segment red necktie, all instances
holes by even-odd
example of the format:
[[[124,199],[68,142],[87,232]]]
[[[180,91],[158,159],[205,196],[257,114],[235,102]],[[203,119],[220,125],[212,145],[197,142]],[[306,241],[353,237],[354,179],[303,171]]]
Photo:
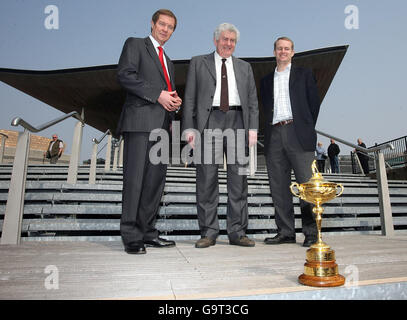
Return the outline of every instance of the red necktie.
[[[221,85],[220,104],[220,108],[223,112],[227,112],[229,109],[228,89],[228,85],[227,72],[225,63],[226,59],[222,59],[221,74]]]
[[[163,48],[160,46],[158,46],[159,52],[159,59],[161,63],[166,82],[167,82],[168,91],[172,92],[172,87],[170,82],[166,67],[165,66],[163,58]]]

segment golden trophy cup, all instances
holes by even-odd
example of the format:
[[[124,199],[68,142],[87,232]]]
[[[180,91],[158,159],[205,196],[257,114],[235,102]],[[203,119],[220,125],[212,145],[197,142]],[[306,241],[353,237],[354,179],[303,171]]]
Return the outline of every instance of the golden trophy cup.
[[[292,194],[303,200],[315,205],[313,209],[317,226],[318,234],[318,240],[306,251],[306,262],[304,265],[304,273],[298,278],[300,283],[305,285],[319,287],[331,287],[340,286],[345,283],[345,278],[338,274],[338,266],[335,261],[335,252],[327,244],[322,241],[321,230],[322,214],[324,210],[321,205],[341,195],[344,189],[342,185],[324,180],[321,173],[319,173],[314,159],[311,167],[313,174],[311,178],[308,182],[300,184],[295,182],[291,184],[290,189]],[[298,193],[294,192],[296,187]]]

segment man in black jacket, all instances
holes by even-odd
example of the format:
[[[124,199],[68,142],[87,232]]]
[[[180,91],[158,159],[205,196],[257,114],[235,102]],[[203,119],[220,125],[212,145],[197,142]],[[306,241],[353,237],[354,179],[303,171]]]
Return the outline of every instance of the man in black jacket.
[[[261,95],[265,117],[265,153],[271,193],[275,210],[275,218],[278,230],[276,237],[264,239],[266,244],[296,243],[296,237],[293,200],[289,187],[291,183],[291,170],[293,169],[298,183],[308,182],[312,175],[311,165],[314,159],[314,154],[316,143],[316,133],[315,128],[320,106],[320,100],[315,79],[311,70],[307,68],[298,67],[290,63],[294,54],[294,46],[293,41],[286,37],[280,37],[274,44],[274,53],[276,57],[277,65],[275,71],[263,78],[261,82]],[[317,231],[310,204],[301,200],[300,204],[301,208],[302,228],[305,238],[303,245],[307,247],[317,241]]]
[[[365,174],[369,174],[369,156],[365,153],[360,151],[356,151],[358,157],[363,170],[364,175]],[[366,146],[359,137],[357,141],[358,142],[358,146],[365,148],[366,148]]]
[[[340,150],[339,146],[335,143],[334,139],[331,139],[330,141],[331,143],[327,150],[329,159],[330,159],[331,171],[333,173],[339,173],[339,160],[338,156],[340,152]]]

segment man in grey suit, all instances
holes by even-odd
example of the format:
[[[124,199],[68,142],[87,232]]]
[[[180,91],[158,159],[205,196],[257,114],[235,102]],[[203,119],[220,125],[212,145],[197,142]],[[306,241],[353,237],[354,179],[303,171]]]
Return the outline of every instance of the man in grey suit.
[[[217,208],[219,200],[218,179],[218,164],[214,158],[219,158],[223,159],[223,150],[228,148],[227,171],[227,190],[228,194],[227,211],[227,231],[230,244],[251,247],[256,243],[245,235],[248,224],[247,179],[239,170],[243,166],[232,156],[228,157],[230,148],[236,150],[236,144],[228,143],[221,137],[221,151],[219,157],[219,153],[207,151],[206,147],[213,147],[212,140],[205,139],[205,132],[217,129],[223,131],[232,129],[236,137],[238,129],[245,134],[245,142],[242,148],[246,150],[247,144],[252,145],[257,143],[258,115],[258,106],[257,93],[253,74],[250,64],[232,56],[240,33],[234,25],[227,23],[223,23],[216,28],[214,35],[214,44],[217,50],[210,54],[193,57],[190,62],[185,90],[183,114],[183,129],[186,133],[186,139],[193,148],[201,150],[204,159],[211,158],[209,163],[196,163],[196,189],[198,221],[202,238],[196,242],[195,247],[204,248],[215,245],[216,239],[219,234],[219,224],[217,214]]]
[[[261,96],[265,117],[265,153],[271,193],[275,209],[275,218],[277,226],[277,235],[272,238],[265,238],[265,244],[296,243],[295,220],[292,194],[289,189],[291,182],[291,172],[293,168],[297,183],[307,182],[312,174],[311,165],[314,159],[314,154],[316,143],[316,133],[315,128],[320,106],[320,101],[315,79],[310,69],[295,66],[290,63],[294,54],[294,44],[288,37],[281,37],[274,42],[274,53],[276,57],[277,66],[274,71],[261,80]],[[308,247],[317,241],[317,231],[310,204],[301,200],[302,230],[305,236],[303,246]]]
[[[149,151],[155,142],[149,140],[150,132],[155,129],[169,130],[172,114],[182,103],[175,90],[174,73],[174,65],[163,51],[162,46],[168,41],[175,29],[177,21],[175,16],[170,10],[160,9],[152,15],[151,28],[151,36],[144,38],[128,38],[124,45],[118,65],[118,81],[127,93],[126,100],[119,120],[117,132],[123,135],[124,139],[122,211],[120,229],[125,251],[130,254],[141,254],[146,253],[145,245],[155,247],[170,247],[175,245],[175,241],[169,241],[159,237],[155,224],[164,187],[167,165],[162,163],[154,165],[150,162]]]

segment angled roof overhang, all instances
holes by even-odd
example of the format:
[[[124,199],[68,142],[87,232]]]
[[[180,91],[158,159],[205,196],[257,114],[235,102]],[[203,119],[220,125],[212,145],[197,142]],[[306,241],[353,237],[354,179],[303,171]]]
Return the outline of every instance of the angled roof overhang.
[[[126,94],[116,80],[117,64],[91,67],[44,71],[22,70],[0,68],[0,80],[5,83],[65,113],[73,111],[81,112],[83,107],[85,112],[85,123],[103,132],[110,128],[111,132],[116,132],[116,127],[125,98]],[[322,102],[349,46],[345,45],[296,53],[292,62],[300,66],[306,66],[312,69],[316,77],[320,98]],[[260,88],[260,80],[274,69],[276,65],[275,57],[265,57],[263,58],[241,58],[252,65],[257,88],[258,92]],[[189,60],[174,60],[176,75],[176,87],[179,94],[183,98]],[[260,133],[263,125],[261,101],[259,101],[260,106]],[[181,117],[182,112],[178,112],[177,117]],[[15,115],[23,117],[25,115]]]

